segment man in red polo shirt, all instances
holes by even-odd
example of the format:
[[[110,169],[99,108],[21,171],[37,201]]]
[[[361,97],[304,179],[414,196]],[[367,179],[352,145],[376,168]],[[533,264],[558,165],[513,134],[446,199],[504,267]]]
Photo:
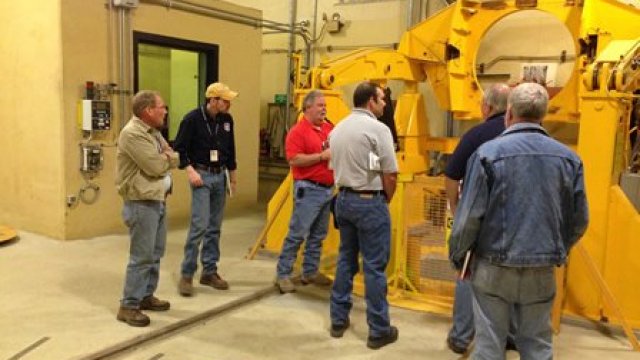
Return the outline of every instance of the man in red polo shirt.
[[[290,221],[288,234],[284,240],[277,267],[276,285],[282,293],[295,292],[295,286],[291,280],[291,275],[298,251],[306,237],[301,280],[302,284],[330,285],[331,280],[317,271],[321,254],[322,242],[327,235],[333,183],[333,173],[328,167],[329,153],[327,137],[334,126],[325,120],[326,104],[323,94],[319,91],[315,90],[308,93],[303,100],[303,117],[288,133],[285,146],[287,159],[291,168],[294,181],[294,207]]]

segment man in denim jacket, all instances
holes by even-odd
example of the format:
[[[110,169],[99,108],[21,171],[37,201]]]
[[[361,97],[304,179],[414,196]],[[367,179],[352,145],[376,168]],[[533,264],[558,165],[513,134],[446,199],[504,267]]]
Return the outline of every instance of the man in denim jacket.
[[[506,131],[499,137],[482,145],[470,159],[464,182],[462,197],[457,210],[450,240],[450,258],[456,268],[462,268],[467,250],[473,253],[471,280],[474,296],[474,312],[476,328],[476,345],[473,352],[473,359],[503,359],[511,312],[517,326],[516,345],[523,359],[549,359],[553,358],[550,314],[555,291],[554,267],[565,262],[570,249],[584,233],[588,223],[588,210],[584,186],[582,161],[574,152],[550,137],[540,124],[547,111],[548,94],[542,86],[532,83],[525,83],[516,87],[510,94],[505,120]]]

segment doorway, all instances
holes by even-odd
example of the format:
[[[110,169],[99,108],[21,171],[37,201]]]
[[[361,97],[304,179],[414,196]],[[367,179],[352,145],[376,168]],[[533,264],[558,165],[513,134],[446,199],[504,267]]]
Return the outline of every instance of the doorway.
[[[134,92],[145,89],[158,91],[166,102],[168,109],[167,117],[163,134],[171,144],[174,140],[184,115],[204,102],[204,93],[207,85],[218,81],[218,46],[214,44],[209,44],[139,32],[133,33],[134,83]]]

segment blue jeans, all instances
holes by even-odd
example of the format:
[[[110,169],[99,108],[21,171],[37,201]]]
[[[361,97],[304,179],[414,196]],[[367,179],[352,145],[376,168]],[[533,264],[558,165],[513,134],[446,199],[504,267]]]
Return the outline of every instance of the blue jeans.
[[[197,170],[203,179],[203,185],[199,187],[191,187],[192,195],[190,227],[184,249],[184,257],[181,267],[181,276],[187,278],[192,278],[197,269],[197,261],[200,250],[200,245],[202,241],[202,247],[200,259],[203,267],[202,274],[207,275],[217,273],[217,263],[220,257],[219,243],[223,213],[226,197],[226,181],[224,172],[215,174],[210,172]]]
[[[359,270],[358,253],[362,254],[365,285],[365,293],[367,321],[369,328],[369,335],[373,337],[385,336],[389,334],[390,328],[389,309],[387,299],[387,280],[385,272],[389,260],[391,231],[389,210],[383,195],[363,195],[341,191],[338,196],[336,206],[336,213],[340,231],[340,245],[335,278],[330,297],[330,315],[332,324],[342,325],[347,321],[352,304],[351,296],[353,285],[353,278]]]
[[[290,277],[301,243],[306,239],[303,266],[303,275],[308,276],[315,274],[318,270],[319,261],[321,256],[322,242],[327,235],[329,219],[329,207],[332,196],[332,189],[324,187],[302,180],[295,180],[293,194],[295,200],[288,233],[283,243],[277,266],[277,275],[279,279]]]
[[[474,295],[474,310],[476,330],[476,342],[472,356],[473,359],[505,359],[505,346],[511,318],[515,321],[516,329],[515,343],[522,360],[545,360],[553,358],[552,343],[552,331],[550,323],[551,308],[555,294],[555,281],[553,266],[523,268],[498,266],[482,261],[476,261],[471,278]]]
[[[160,260],[164,254],[166,242],[166,212],[165,203],[160,201],[125,201],[122,213],[123,220],[129,229],[130,239],[130,251],[121,306],[127,308],[139,308],[141,300],[145,297],[153,295],[157,287],[159,279]]]
[[[452,316],[453,324],[448,336],[449,340],[457,347],[468,348],[474,337],[475,330],[474,323],[473,300],[473,290],[469,281],[457,279],[456,284],[453,311]],[[507,339],[515,345],[515,339],[516,327],[515,320],[512,318],[510,322],[510,327]]]
[[[471,286],[468,281],[458,279],[456,282],[455,293],[452,317],[453,323],[452,327],[448,335],[449,340],[456,346],[462,348],[468,348],[474,337],[473,304],[473,294]]]

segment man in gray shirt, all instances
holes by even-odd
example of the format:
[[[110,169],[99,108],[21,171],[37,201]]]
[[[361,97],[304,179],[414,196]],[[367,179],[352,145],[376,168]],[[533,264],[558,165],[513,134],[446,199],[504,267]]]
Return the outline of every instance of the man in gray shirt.
[[[341,337],[349,326],[349,314],[352,304],[353,277],[359,271],[358,254],[362,254],[366,292],[367,320],[369,327],[368,348],[377,349],[396,341],[398,337],[398,329],[390,325],[387,296],[387,280],[385,272],[390,254],[391,223],[388,206],[396,187],[397,164],[391,131],[375,117],[382,115],[385,104],[384,92],[378,85],[365,81],[356,87],[353,97],[355,110],[335,127],[330,136],[331,162],[336,183],[339,187],[335,210],[341,238],[335,278],[330,301],[331,337]]]

